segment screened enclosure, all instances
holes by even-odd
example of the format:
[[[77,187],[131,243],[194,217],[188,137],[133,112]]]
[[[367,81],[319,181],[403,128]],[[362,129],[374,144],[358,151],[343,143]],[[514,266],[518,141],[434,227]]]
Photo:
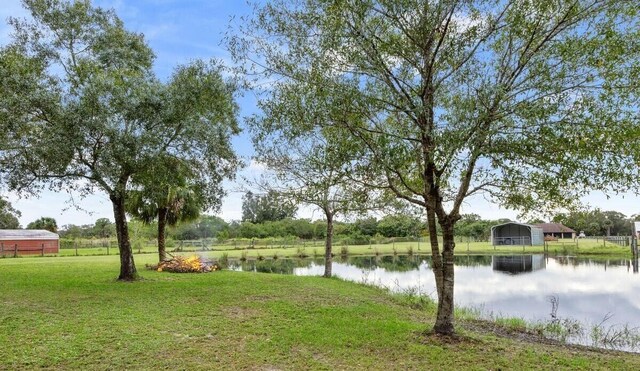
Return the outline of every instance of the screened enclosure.
[[[537,246],[544,245],[544,236],[542,228],[527,224],[511,222],[492,227],[491,232],[491,237],[492,245],[509,245],[532,246]]]

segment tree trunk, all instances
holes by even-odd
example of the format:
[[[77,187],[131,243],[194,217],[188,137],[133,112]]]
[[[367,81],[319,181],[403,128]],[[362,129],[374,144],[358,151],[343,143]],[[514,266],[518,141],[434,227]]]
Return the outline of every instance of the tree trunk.
[[[165,235],[167,216],[168,211],[167,208],[159,208],[158,213],[158,246],[159,262],[162,262],[166,260],[166,250]]]
[[[438,281],[438,276],[442,277],[440,283],[442,287],[438,289],[438,306],[436,322],[434,326],[434,331],[438,334],[450,335],[454,333],[454,252],[455,244],[454,239],[453,224],[449,223],[442,223],[443,240],[442,259],[442,263],[439,272],[436,272],[436,281]]]
[[[428,228],[430,241],[432,260],[432,264],[431,264],[435,279],[438,298],[438,301],[442,295],[443,282],[442,265],[442,257],[440,254],[440,250],[437,233],[436,218],[435,212],[430,208],[427,212]]]
[[[132,281],[138,279],[138,276],[133,257],[133,254],[129,238],[128,228],[125,211],[125,203],[124,192],[109,195],[113,205],[114,214],[121,265],[118,280],[125,281]]]
[[[327,225],[325,247],[325,264],[324,277],[329,278],[332,276],[332,248],[333,226],[333,217],[332,213],[326,212],[327,221]]]

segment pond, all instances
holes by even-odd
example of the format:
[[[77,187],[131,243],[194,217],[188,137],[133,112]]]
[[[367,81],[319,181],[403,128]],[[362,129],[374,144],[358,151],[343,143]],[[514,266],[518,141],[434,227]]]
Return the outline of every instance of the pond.
[[[640,278],[637,262],[629,259],[599,260],[571,257],[554,257],[542,255],[482,256],[462,256],[455,257],[455,301],[457,305],[474,308],[488,318],[517,317],[532,322],[550,322],[553,318],[575,320],[588,332],[593,332],[594,326],[599,326],[601,330],[631,329],[634,334],[640,334]],[[368,256],[362,257],[336,258],[333,264],[333,275],[344,279],[384,287],[395,292],[412,292],[436,298],[435,282],[430,266],[430,258],[425,256]],[[252,261],[232,264],[231,268],[236,270],[265,272],[300,275],[322,275],[324,268],[323,259],[280,259],[276,260]],[[592,339],[565,339],[574,342],[596,345]],[[640,343],[632,346],[628,344],[617,348],[632,350]]]

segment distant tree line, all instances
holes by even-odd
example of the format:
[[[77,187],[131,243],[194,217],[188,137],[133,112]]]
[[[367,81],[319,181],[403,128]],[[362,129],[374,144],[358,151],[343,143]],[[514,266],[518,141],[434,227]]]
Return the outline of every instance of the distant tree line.
[[[587,236],[604,236],[608,234],[614,236],[624,236],[632,234],[632,221],[640,221],[640,214],[636,214],[629,217],[617,211],[603,211],[599,209],[594,210],[573,212],[569,213],[561,213],[557,214],[552,218],[552,222],[561,223],[579,232],[584,231]]]
[[[297,219],[289,217],[278,220],[269,220],[258,223],[247,221],[236,221],[228,222],[218,216],[204,215],[190,222],[182,222],[167,230],[167,237],[174,240],[218,239],[223,240],[238,238],[250,239],[295,237],[301,239],[324,239],[326,232],[326,220]],[[388,215],[379,219],[374,217],[360,218],[350,222],[335,222],[334,233],[339,240],[347,238],[355,243],[360,243],[370,237],[418,237],[427,235],[426,224],[417,217],[402,215]],[[607,234],[607,225],[611,235],[630,235],[631,221],[640,221],[640,213],[629,217],[617,211],[604,211],[597,210],[557,214],[551,218],[551,222],[560,223],[579,232],[584,231],[587,236],[601,236]],[[85,238],[108,238],[116,236],[115,225],[107,218],[99,218],[94,224],[78,225],[66,224],[57,231],[62,237],[70,239]],[[464,214],[456,227],[456,235],[483,241],[489,239],[492,226],[512,221],[508,219],[486,220],[475,214]],[[157,222],[146,224],[133,219],[129,224],[134,235],[138,238],[157,239]],[[29,224],[29,229],[50,229],[51,225],[57,228],[55,219],[43,217]],[[531,224],[545,223],[541,218],[526,221]],[[48,225],[42,226],[45,221]]]
[[[176,240],[192,240],[212,238],[223,240],[238,238],[249,239],[294,237],[301,239],[324,239],[326,231],[326,221],[322,220],[297,219],[289,218],[259,223],[254,223],[250,221],[236,221],[228,222],[217,216],[204,215],[194,221],[181,223],[167,230],[167,237]],[[338,237],[347,237],[356,242],[375,236],[390,237],[417,237],[426,234],[425,225],[419,218],[401,215],[389,215],[379,219],[372,217],[357,219],[352,222],[334,222],[335,226],[334,234]],[[65,225],[58,231],[62,238],[107,238],[115,236],[115,225],[106,218],[100,218],[92,225]],[[129,222],[132,234],[139,238],[157,239],[157,229],[156,222],[146,224],[135,220]]]

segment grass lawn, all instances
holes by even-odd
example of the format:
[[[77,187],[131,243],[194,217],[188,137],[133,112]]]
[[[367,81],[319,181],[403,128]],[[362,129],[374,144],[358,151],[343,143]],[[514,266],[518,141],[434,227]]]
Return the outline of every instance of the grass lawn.
[[[324,256],[324,243],[318,240],[294,246],[280,246],[248,248],[243,245],[223,245],[209,246],[210,250],[206,251],[205,255],[212,257],[219,257],[225,254],[236,259],[244,254],[249,258],[256,258],[260,256],[267,258],[277,255],[279,257],[288,257],[302,255],[319,257]],[[608,258],[631,258],[630,248],[621,246],[608,242],[604,245],[602,240],[595,240],[585,239],[576,241],[570,239],[553,242],[548,242],[548,253],[554,255],[575,255]],[[414,253],[419,254],[430,254],[430,247],[426,241],[419,242],[400,242],[385,244],[355,245],[334,245],[333,250],[336,255],[340,255],[343,248],[351,255],[370,255],[381,254],[385,255]],[[457,255],[465,254],[485,255],[496,254],[516,254],[545,253],[544,246],[493,246],[488,242],[457,242],[455,251]],[[107,247],[78,248],[78,255],[84,256],[95,255],[107,255]],[[141,245],[139,250],[134,247],[134,253],[151,254],[157,254],[157,247],[152,244]],[[76,255],[76,249],[60,249],[59,256],[72,256]],[[119,253],[115,242],[108,252],[113,255]],[[186,248],[185,252],[196,251],[196,247]],[[170,253],[173,248],[167,248]]]
[[[0,259],[0,369],[246,369],[267,370],[290,369],[495,369],[640,369],[640,355],[538,343],[495,335],[463,321],[458,322],[458,338],[442,338],[422,334],[433,323],[434,307],[415,309],[405,297],[388,295],[384,290],[334,279],[225,271],[206,274],[173,274],[144,270],[143,265],[154,261],[156,255],[137,255],[136,261],[144,279],[133,283],[122,283],[114,281],[119,265],[117,256]]]

